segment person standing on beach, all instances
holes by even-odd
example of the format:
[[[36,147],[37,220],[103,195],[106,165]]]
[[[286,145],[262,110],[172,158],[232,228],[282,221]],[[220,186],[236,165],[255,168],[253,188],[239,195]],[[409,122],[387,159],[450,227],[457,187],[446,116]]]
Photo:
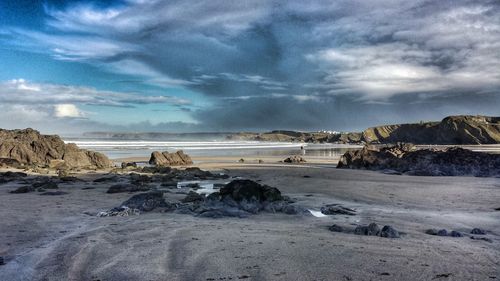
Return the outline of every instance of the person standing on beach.
[[[300,150],[301,148],[301,154],[304,155],[305,155],[305,151],[306,153],[304,146],[301,146]]]

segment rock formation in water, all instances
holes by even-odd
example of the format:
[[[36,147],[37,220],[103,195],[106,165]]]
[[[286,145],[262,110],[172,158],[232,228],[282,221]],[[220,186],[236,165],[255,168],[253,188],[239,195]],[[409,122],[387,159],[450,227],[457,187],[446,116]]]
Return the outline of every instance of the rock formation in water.
[[[500,154],[491,154],[473,151],[456,147],[441,149],[416,149],[413,145],[400,143],[396,145],[388,147],[379,147],[371,145],[365,147],[359,150],[349,151],[342,156],[338,164],[338,168],[362,169],[375,170],[388,170],[410,175],[431,176],[500,176]]]
[[[386,143],[407,142],[417,144],[496,144],[500,143],[500,117],[472,116],[451,116],[445,118],[440,122],[428,122],[409,124],[390,125],[373,127],[368,129],[363,132],[363,140],[367,143]]]
[[[21,130],[6,130],[0,129],[0,158],[2,158],[2,163],[15,163],[15,166],[26,165],[39,167],[62,168],[82,168],[97,169],[108,168],[112,166],[112,162],[103,154],[78,148],[75,144],[65,144],[59,136],[55,135],[42,135],[37,131],[29,128]]]
[[[149,162],[149,164],[159,166],[182,166],[189,165],[193,164],[193,162],[189,155],[185,154],[182,150],[180,150],[174,153],[170,153],[166,151],[164,152],[160,152],[156,151],[152,152]]]

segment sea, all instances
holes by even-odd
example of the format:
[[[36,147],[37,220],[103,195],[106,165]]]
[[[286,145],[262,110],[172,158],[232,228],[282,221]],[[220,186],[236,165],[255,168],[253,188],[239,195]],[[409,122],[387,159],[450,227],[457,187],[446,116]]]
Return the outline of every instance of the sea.
[[[103,137],[62,137],[66,143],[74,143],[81,148],[101,152],[108,156],[111,159],[117,159],[137,157],[149,157],[152,151],[163,151],[174,152],[178,150],[182,150],[186,153],[192,156],[242,156],[287,156],[304,153],[309,156],[315,156],[329,158],[337,158],[349,150],[358,148],[361,146],[337,144],[316,144],[292,142],[273,142],[247,141],[216,139],[190,140],[185,137],[181,139],[176,138],[166,139],[132,139],[127,138],[123,139],[111,138]],[[305,150],[300,150],[302,146]]]

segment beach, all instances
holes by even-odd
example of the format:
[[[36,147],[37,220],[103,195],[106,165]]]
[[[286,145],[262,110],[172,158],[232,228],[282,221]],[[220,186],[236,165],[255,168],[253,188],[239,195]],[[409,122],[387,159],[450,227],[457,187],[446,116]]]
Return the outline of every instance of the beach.
[[[336,158],[324,159],[305,156],[308,162],[300,164],[283,164],[280,157],[267,156],[262,163],[258,163],[262,155],[246,155],[242,164],[236,156],[215,157],[203,156],[193,157],[194,165],[203,169],[251,180],[277,188],[305,208],[316,212],[326,204],[340,204],[356,211],[356,215],[333,215],[317,217],[312,215],[293,215],[263,212],[244,218],[205,218],[169,212],[152,212],[129,216],[97,217],[96,213],[116,206],[133,195],[128,193],[106,194],[109,184],[91,182],[103,174],[92,172],[74,174],[86,181],[60,184],[59,190],[68,193],[61,196],[40,196],[37,192],[25,194],[9,194],[15,185],[7,183],[1,186],[0,254],[6,261],[0,268],[1,280],[273,280],[494,280],[500,278],[500,210],[500,179],[467,177],[423,177],[392,175],[371,171],[335,169]],[[333,232],[328,229],[333,223],[348,228],[372,223],[394,226],[402,235],[397,239]],[[464,233],[464,237],[437,236],[426,234],[426,230],[431,228],[454,230]],[[471,239],[473,228],[486,229],[488,241]],[[181,199],[186,195],[173,190],[164,194],[169,202]]]

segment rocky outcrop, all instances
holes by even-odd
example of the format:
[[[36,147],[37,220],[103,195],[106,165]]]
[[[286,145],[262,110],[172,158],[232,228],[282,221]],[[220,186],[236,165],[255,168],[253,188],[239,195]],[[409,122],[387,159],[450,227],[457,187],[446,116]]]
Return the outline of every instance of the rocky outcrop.
[[[440,122],[425,122],[413,124],[404,124],[380,126],[369,128],[363,132],[363,140],[367,143],[386,143],[407,142],[417,144],[496,144],[500,143],[500,117],[474,116],[451,116],[445,118]]]
[[[428,176],[500,176],[500,154],[491,154],[479,152],[474,152],[469,150],[456,147],[441,149],[417,149],[412,145],[400,143],[394,146],[386,147],[378,147],[371,145],[358,150],[346,152],[341,158],[338,164],[337,168],[363,169],[374,170],[391,170],[409,175]]]
[[[149,162],[149,164],[159,166],[182,166],[194,164],[191,158],[181,150],[180,150],[174,153],[170,153],[166,151],[164,152],[160,152],[156,151],[152,152]]]
[[[305,159],[300,156],[296,155],[292,156],[291,156],[283,160],[284,163],[305,163],[306,161]]]
[[[112,167],[112,162],[103,154],[78,148],[75,144],[65,144],[59,136],[53,135],[42,135],[37,131],[32,129],[16,130],[6,130],[0,129],[0,158],[6,159],[10,159],[10,163],[16,163],[16,165],[27,165],[39,167],[62,168],[79,168],[100,169]],[[8,163],[9,160],[3,160],[2,163]]]

